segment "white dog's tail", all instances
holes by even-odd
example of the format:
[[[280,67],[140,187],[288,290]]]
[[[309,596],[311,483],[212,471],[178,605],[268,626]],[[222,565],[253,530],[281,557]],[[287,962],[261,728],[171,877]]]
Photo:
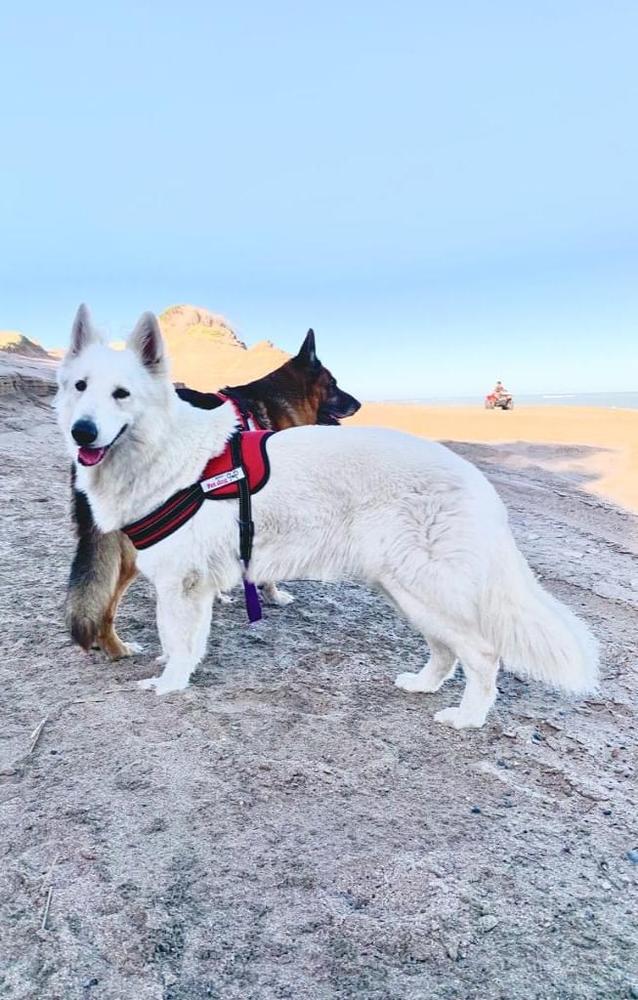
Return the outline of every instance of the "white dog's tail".
[[[582,694],[596,690],[598,681],[598,650],[596,641],[585,624],[568,608],[541,587],[521,553],[517,549],[510,532],[506,529],[497,548],[498,555],[483,598],[481,610],[482,624],[481,630],[491,642],[503,661],[504,667],[522,678],[530,677],[569,691]]]

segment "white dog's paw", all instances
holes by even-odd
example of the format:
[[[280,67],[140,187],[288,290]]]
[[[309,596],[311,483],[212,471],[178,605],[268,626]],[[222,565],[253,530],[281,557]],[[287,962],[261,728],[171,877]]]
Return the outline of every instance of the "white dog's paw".
[[[160,678],[159,677],[153,677],[142,679],[137,682],[139,688],[143,690],[151,690],[155,688]]]
[[[428,682],[426,678],[422,677],[420,673],[405,672],[398,675],[395,680],[395,686],[408,692],[428,693],[432,693],[437,690],[440,685],[435,686]]]
[[[456,729],[479,728],[484,724],[485,719],[480,719],[470,716],[458,707],[452,707],[435,712],[434,720],[438,722]]]
[[[224,592],[219,592],[217,595],[217,599],[220,604],[226,605],[230,605],[234,603],[234,598],[230,595]]]
[[[280,607],[284,607],[289,605],[294,602],[295,599],[293,595],[273,584],[270,584],[263,587],[262,590],[263,595],[268,602]]]
[[[165,678],[160,675],[155,686],[155,691],[157,695],[161,695],[185,690],[188,686],[188,678],[181,680],[173,678]]]
[[[157,695],[161,695],[184,690],[188,685],[188,677],[184,680],[169,677],[167,678],[162,674],[157,677],[153,677],[142,680],[138,682],[138,686],[145,690],[149,690],[154,689]]]

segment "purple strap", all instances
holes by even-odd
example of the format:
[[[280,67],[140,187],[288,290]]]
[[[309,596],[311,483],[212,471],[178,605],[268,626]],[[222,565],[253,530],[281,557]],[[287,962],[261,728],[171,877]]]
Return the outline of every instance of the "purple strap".
[[[248,619],[251,624],[262,619],[262,609],[259,595],[255,584],[244,579],[245,602]]]

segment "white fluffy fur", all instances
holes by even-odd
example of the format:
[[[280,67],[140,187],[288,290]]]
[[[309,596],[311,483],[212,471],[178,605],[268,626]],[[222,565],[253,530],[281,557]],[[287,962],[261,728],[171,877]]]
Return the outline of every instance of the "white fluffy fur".
[[[427,640],[432,654],[421,672],[399,674],[396,684],[408,692],[436,691],[461,660],[467,683],[460,705],[437,712],[436,719],[458,728],[482,726],[494,701],[500,658],[510,669],[577,693],[593,690],[597,682],[597,649],[585,624],[540,587],[515,545],[503,505],[490,484],[475,467],[437,443],[386,430],[312,426],[280,432],[270,440],[271,479],[252,500],[256,531],[250,577],[257,583],[299,579],[361,581],[383,592]],[[146,315],[147,338],[135,332],[124,352],[113,351],[84,331],[80,349],[71,349],[62,367],[57,405],[61,427],[75,457],[70,428],[76,419],[89,416],[99,428],[98,444],[108,444],[126,423],[127,428],[100,465],[78,469],[77,486],[88,495],[98,527],[111,531],[150,512],[177,490],[197,480],[209,456],[220,453],[236,425],[232,406],[206,411],[190,407],[176,396],[168,379],[159,330]],[[138,555],[139,568],[156,586],[158,626],[165,664],[160,676],[141,683],[162,693],[184,689],[206,649],[214,593],[231,589],[242,579],[238,554],[237,501],[205,502],[194,518],[173,535]],[[131,392],[126,400],[114,401],[111,392],[120,385]],[[88,383],[81,395],[73,388],[79,378]]]

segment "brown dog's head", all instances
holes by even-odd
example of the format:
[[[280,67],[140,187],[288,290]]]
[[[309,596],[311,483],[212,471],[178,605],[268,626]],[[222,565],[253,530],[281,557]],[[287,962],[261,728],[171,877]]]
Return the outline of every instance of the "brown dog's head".
[[[361,405],[358,400],[338,387],[336,380],[328,369],[324,367],[317,357],[314,332],[310,329],[297,355],[269,374],[247,384],[228,387],[222,391],[239,403],[244,410],[250,412],[262,428],[274,430],[281,430],[295,426],[319,424],[334,425],[357,412]],[[202,400],[205,394],[180,389],[178,394],[195,405],[206,405]]]
[[[307,400],[315,415],[314,423],[328,425],[336,425],[342,420],[356,413],[360,408],[361,404],[356,398],[340,389],[334,376],[317,358],[314,331],[310,328],[298,353],[288,364],[294,367],[303,381]]]

